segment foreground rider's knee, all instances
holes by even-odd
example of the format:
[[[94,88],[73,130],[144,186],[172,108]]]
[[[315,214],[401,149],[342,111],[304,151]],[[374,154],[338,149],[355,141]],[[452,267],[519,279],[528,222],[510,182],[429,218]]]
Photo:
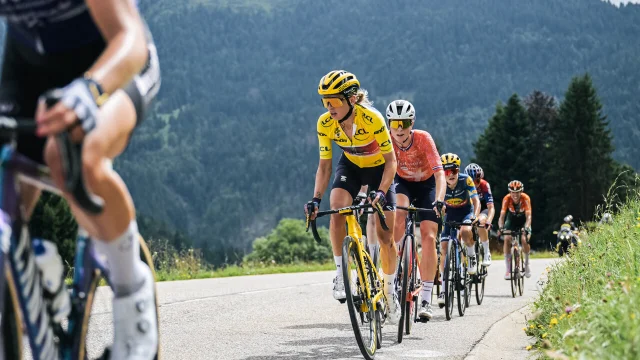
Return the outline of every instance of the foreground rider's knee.
[[[104,154],[102,151],[102,145],[97,138],[88,136],[85,139],[83,146],[82,158],[83,174],[85,176],[85,180],[89,185],[91,187],[102,182],[106,176],[106,171]]]

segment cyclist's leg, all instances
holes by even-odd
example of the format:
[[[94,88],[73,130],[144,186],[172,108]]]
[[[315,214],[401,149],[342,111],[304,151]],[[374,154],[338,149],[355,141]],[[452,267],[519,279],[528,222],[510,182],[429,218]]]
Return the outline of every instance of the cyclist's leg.
[[[355,169],[356,166],[352,163],[343,155],[342,155],[337,166],[330,196],[330,208],[334,209],[348,206],[352,204],[354,199],[357,195],[361,186],[359,178]],[[344,289],[342,270],[342,253],[343,241],[346,235],[345,219],[343,215],[339,214],[331,214],[330,221],[329,234],[336,267],[336,276],[334,280],[333,295],[336,300],[343,300],[347,298]]]
[[[396,192],[396,201],[398,206],[407,207],[411,204],[409,199],[410,195],[409,190],[405,182],[396,175],[396,184],[395,188]],[[405,220],[407,215],[407,211],[400,209],[396,209],[396,213],[394,233],[394,239],[396,243],[400,242],[405,234]]]
[[[528,279],[531,275],[531,273],[529,264],[530,250],[529,239],[530,235],[527,235],[525,231],[523,230],[522,229],[520,237],[523,251],[523,255],[525,263],[525,275]],[[524,221],[523,224],[524,226]]]
[[[461,226],[460,231],[462,240],[466,246],[467,250],[468,262],[468,273],[472,275],[476,274],[476,263],[475,244],[475,240],[473,239],[472,228],[471,226]],[[474,214],[471,212],[464,217],[464,220],[470,220]]]
[[[477,229],[479,238],[483,246],[484,250],[484,261],[483,265],[490,265],[491,261],[490,256],[489,241],[488,234],[489,230],[484,227],[487,222],[488,218],[488,209],[481,210],[478,220],[480,225]]]
[[[420,263],[422,286],[422,299],[420,311],[420,317],[432,318],[430,305],[437,264],[436,243],[436,239],[439,219],[435,213],[431,212],[427,213],[419,212],[417,218],[420,223],[420,228],[422,251],[422,255],[418,262]],[[411,192],[411,196],[415,198],[417,207],[422,208],[431,209],[436,198],[435,187],[435,177],[433,176],[426,180],[418,183],[412,183]]]

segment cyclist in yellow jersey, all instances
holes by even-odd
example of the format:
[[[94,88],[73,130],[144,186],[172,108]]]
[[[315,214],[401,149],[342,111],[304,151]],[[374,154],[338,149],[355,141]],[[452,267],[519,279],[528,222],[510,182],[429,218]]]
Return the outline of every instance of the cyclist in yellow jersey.
[[[330,196],[330,207],[334,209],[351,205],[363,185],[368,185],[368,190],[378,193],[372,203],[381,205],[385,209],[386,223],[390,226],[390,231],[384,231],[376,217],[373,218],[379,243],[384,281],[383,289],[389,299],[390,322],[397,322],[399,315],[399,304],[394,285],[397,252],[393,236],[393,226],[395,219],[395,191],[392,187],[397,165],[391,142],[390,134],[383,117],[370,103],[365,90],[360,89],[360,84],[355,75],[343,70],[336,70],[328,73],[319,81],[318,92],[322,97],[322,103],[328,111],[319,117],[317,125],[320,159],[315,181],[314,196],[311,202],[315,203],[314,217],[331,177],[332,167],[332,139],[343,151],[335,175]],[[333,294],[335,299],[342,300],[346,298],[341,270],[343,240],[346,235],[343,216],[335,213],[330,220],[330,235],[337,272],[334,282]]]

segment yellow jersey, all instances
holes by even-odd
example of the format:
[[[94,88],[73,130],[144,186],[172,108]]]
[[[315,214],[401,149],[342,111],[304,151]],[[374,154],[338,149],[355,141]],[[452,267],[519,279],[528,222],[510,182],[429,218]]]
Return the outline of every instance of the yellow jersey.
[[[354,107],[354,117],[353,132],[350,138],[345,134],[337,121],[331,117],[329,111],[320,116],[317,123],[317,131],[319,143],[319,151],[321,159],[332,159],[332,140],[343,150],[346,157],[352,162],[360,168],[373,167],[378,166],[385,163],[383,154],[394,152],[389,131],[382,115],[375,108],[366,105],[356,104]]]

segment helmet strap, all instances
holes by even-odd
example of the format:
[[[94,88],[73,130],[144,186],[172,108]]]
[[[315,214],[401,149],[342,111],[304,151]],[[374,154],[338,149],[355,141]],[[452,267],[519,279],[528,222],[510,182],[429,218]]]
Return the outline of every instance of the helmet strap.
[[[348,112],[342,119],[338,120],[339,125],[340,124],[347,120],[352,114],[353,112],[353,108],[354,108],[349,99],[350,98],[345,95],[346,100],[349,106],[349,110]]]

